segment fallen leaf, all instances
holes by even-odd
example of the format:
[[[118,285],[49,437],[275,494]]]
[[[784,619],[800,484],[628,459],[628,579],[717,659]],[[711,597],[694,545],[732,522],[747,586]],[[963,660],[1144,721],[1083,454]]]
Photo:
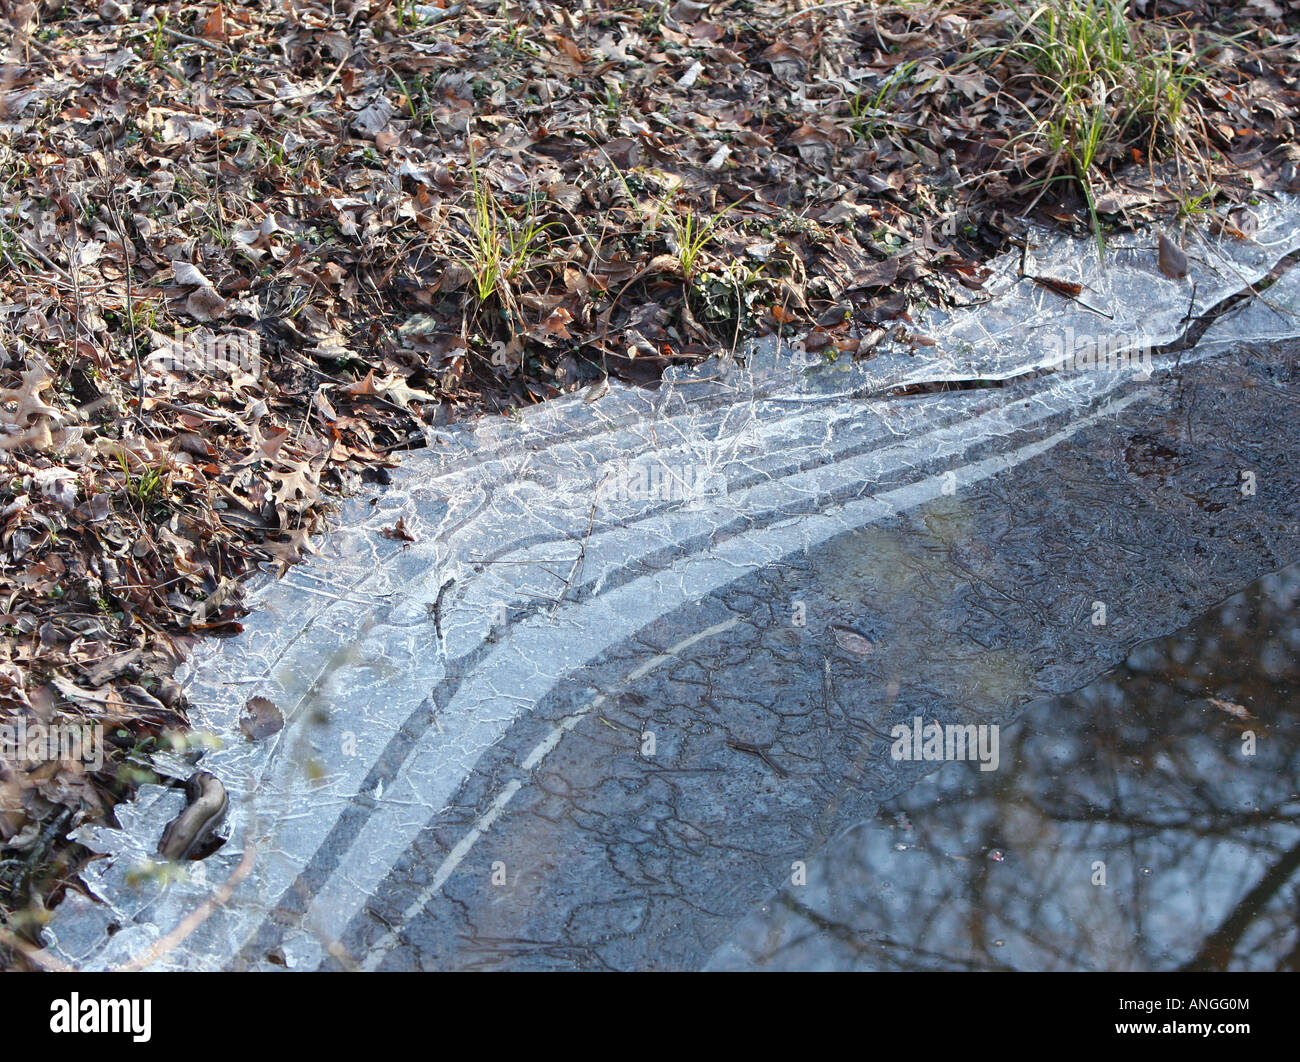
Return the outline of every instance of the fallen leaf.
[[[239,724],[242,732],[249,741],[262,740],[273,735],[283,729],[284,721],[283,715],[276,705],[267,698],[258,696],[249,699],[246,703]]]
[[[404,517],[399,517],[394,526],[382,528],[381,533],[385,538],[407,542],[412,542],[416,541],[416,536],[410,532],[405,522]]]
[[[1207,700],[1210,704],[1229,714],[1241,719],[1249,719],[1254,717],[1245,707],[1233,701],[1213,696],[1208,696]]]
[[[860,633],[850,628],[832,624],[831,630],[838,645],[842,648],[857,655],[864,656],[873,654],[876,647],[872,641]]]
[[[225,14],[223,5],[218,4],[210,13],[201,30],[201,36],[208,40],[224,43],[227,39],[224,21]]]
[[[1187,276],[1188,270],[1187,258],[1184,252],[1163,234],[1160,234],[1158,240],[1158,263],[1160,271],[1165,275],[1173,279],[1181,279]]]

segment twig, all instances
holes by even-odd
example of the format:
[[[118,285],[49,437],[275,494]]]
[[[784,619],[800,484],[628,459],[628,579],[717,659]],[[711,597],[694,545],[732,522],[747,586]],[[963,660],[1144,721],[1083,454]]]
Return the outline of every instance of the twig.
[[[9,225],[9,223],[0,215],[0,225],[30,253],[36,256],[48,267],[55,271],[68,282],[72,283],[72,277],[67,271],[52,260],[42,251]]]
[[[163,32],[175,38],[233,55],[233,50],[225,43],[197,37],[181,32],[169,26],[164,25],[160,27]]]
[[[293,102],[317,96],[326,90],[335,80],[354,53],[349,52],[338,64],[324,82],[318,87],[287,94],[282,96],[248,100],[223,99],[222,103],[226,106],[241,107],[250,107],[270,105]]]
[[[766,752],[771,746],[771,742],[761,745],[729,739],[725,742],[729,748],[757,756],[780,776],[784,778],[788,776],[788,772],[773,761]]]
[[[0,943],[20,953],[31,962],[51,972],[72,972],[74,968],[49,954],[45,949],[34,947],[21,939],[4,927],[0,925]]]
[[[1063,282],[1057,281],[1051,278],[1034,275],[1026,274],[1024,278],[1029,279],[1039,286],[1071,301],[1088,310],[1113,321],[1113,315],[1084,301],[1074,292],[1063,286]]]
[[[62,813],[49,823],[41,833],[37,841],[33,846],[31,854],[26,861],[25,867],[16,884],[16,891],[23,895],[29,895],[29,887],[32,876],[38,863],[57,833],[62,832],[73,813],[73,808],[65,808]]]
[[[241,861],[226,881],[214,891],[212,896],[187,916],[169,933],[125,964],[116,968],[116,972],[134,972],[144,969],[163,955],[171,951],[188,937],[214,913],[216,909],[226,903],[239,885],[248,877],[254,866],[257,848],[246,841],[246,849]]]
[[[594,518],[599,497],[600,485],[598,485],[596,492],[596,499],[593,500],[589,515],[588,525],[578,554],[574,561],[571,571],[558,598],[554,602],[550,615],[553,619],[561,606],[565,597],[572,586],[584,562],[586,549],[594,523]]]
[[[134,308],[133,285],[133,272],[131,264],[131,250],[119,209],[115,186],[109,178],[108,188],[109,202],[109,211],[117,230],[122,248],[126,275],[126,292],[128,324],[136,370],[136,380],[137,400],[135,414],[137,424],[143,433],[145,427],[143,416],[143,405],[145,394],[143,367],[139,346]],[[110,176],[105,172],[104,176],[107,180]]]
[[[442,609],[445,595],[456,582],[454,578],[444,583],[440,588],[431,609],[437,637],[441,641],[443,637],[441,622]]]

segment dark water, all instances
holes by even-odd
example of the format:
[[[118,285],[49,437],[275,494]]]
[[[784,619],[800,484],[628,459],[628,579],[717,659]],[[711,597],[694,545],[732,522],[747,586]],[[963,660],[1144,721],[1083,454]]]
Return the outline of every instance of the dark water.
[[[973,763],[950,763],[898,798],[882,805],[876,818],[846,833],[809,872],[807,887],[790,887],[715,956],[715,966],[888,969],[1300,970],[1300,565],[1265,577],[1173,636],[1142,644],[1119,666],[1077,693],[1037,703],[1001,734],[1001,769],[982,774]]]

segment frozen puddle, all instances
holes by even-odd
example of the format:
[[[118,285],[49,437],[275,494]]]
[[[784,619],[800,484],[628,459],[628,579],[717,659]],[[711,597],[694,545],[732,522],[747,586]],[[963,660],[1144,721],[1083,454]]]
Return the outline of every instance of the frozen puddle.
[[[1037,252],[1037,274],[1088,282],[1087,302],[1114,315],[1109,320],[1015,276],[1019,255],[997,264],[992,302],[924,323],[937,346],[845,365],[781,350],[755,351],[747,365],[713,361],[650,392],[613,387],[448,433],[411,458],[382,496],[354,500],[321,558],[261,587],[240,638],[206,645],[188,669],[196,726],[221,734],[226,745],[202,761],[231,791],[230,843],[170,885],[135,872],[182,801],[179,792],[151,787],[119,814],[123,829],[86,828],[83,840],[106,854],[84,876],[100,903],[69,897],[46,932],[52,955],[80,967],[226,968],[701,967],[788,884],[794,863],[813,865],[829,843],[941,766],[891,757],[890,728],[913,719],[1005,727],[1032,701],[1083,687],[1143,641],[1178,629],[1218,600],[1300,557],[1298,270],[1230,310],[1188,351],[1155,353],[1300,246],[1300,209],[1261,206],[1255,241],[1190,243],[1191,278],[1174,282],[1157,273],[1152,236],[1112,244],[1103,273],[1089,244],[1058,241]],[[275,738],[251,745],[238,734],[239,710],[252,695],[273,699],[289,722]],[[901,385],[996,379],[1006,385],[890,399]],[[406,547],[381,534],[401,516],[418,539]],[[1097,351],[1129,354],[1120,369],[1097,370]],[[985,779],[1020,770],[1010,757]]]

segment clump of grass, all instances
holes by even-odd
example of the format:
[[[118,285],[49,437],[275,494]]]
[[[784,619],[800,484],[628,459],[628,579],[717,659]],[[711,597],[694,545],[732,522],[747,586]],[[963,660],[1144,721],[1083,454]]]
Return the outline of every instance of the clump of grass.
[[[1213,204],[1220,191],[1217,186],[1212,186],[1208,189],[1200,192],[1190,191],[1179,196],[1178,217],[1183,218],[1192,218],[1210,214]]]
[[[410,85],[395,71],[391,74],[399,87],[411,119],[417,128],[432,126],[432,107],[429,84],[424,75],[418,74],[413,76]]]
[[[151,65],[156,64],[165,50],[164,36],[167,22],[167,12],[164,12],[155,18],[155,27],[150,40],[150,54],[149,61]]]
[[[501,202],[471,155],[471,202],[467,211],[468,234],[461,234],[461,240],[467,256],[462,263],[471,275],[470,290],[481,307],[495,296],[508,311],[513,303],[513,287],[545,251],[548,243],[544,234],[557,223],[541,223],[537,216],[535,200],[529,196],[526,216],[520,221],[514,220]]]
[[[682,271],[683,279],[689,284],[701,252],[713,237],[716,226],[737,204],[733,204],[706,221],[692,209],[687,208],[679,214],[669,210],[664,213],[672,235],[672,245]]]
[[[409,31],[418,28],[425,20],[418,10],[415,0],[395,0],[393,5],[395,21],[399,30]]]
[[[859,92],[848,99],[848,107],[851,118],[850,130],[856,139],[864,141],[875,139],[883,129],[897,124],[886,117],[886,110],[918,64],[916,60],[910,60],[897,67],[882,83],[874,93]]]
[[[145,467],[138,476],[132,474],[125,453],[119,450],[117,457],[124,476],[124,484],[127,494],[142,506],[147,506],[162,499],[166,491],[165,476],[166,469],[161,464],[158,468]]]
[[[542,54],[538,46],[529,39],[529,32],[533,29],[527,20],[522,25],[510,8],[508,0],[501,0],[499,7],[499,14],[504,23],[505,34],[501,46],[505,54],[516,53],[534,56],[538,56]]]
[[[716,227],[743,199],[731,204],[707,220],[690,207],[676,208],[673,203],[679,182],[660,194],[651,193],[655,205],[652,213],[643,206],[638,206],[648,230],[658,232],[661,219],[666,222],[669,232],[669,245],[677,259],[683,278],[687,282],[688,288],[702,251],[714,237]],[[631,181],[606,155],[608,164],[620,180],[628,201],[636,206],[639,202],[632,186],[632,180],[638,180],[640,187],[645,184],[634,175]]]
[[[607,83],[605,95],[605,110],[607,119],[611,122],[617,122],[622,113],[624,102],[624,96],[622,86],[617,83]]]
[[[1032,126],[1007,146],[1047,158],[1044,174],[1034,182],[1044,187],[1061,180],[1076,182],[1087,202],[1094,232],[1100,245],[1101,233],[1095,209],[1094,182],[1099,165],[1137,149],[1152,158],[1165,154],[1179,160],[1204,157],[1194,135],[1201,127],[1194,94],[1210,77],[1200,69],[1205,53],[1186,50],[1190,36],[1176,43],[1173,29],[1128,18],[1126,0],[1044,0],[1017,8],[1017,29],[1011,40],[976,54],[990,54],[1036,79],[1035,92],[1046,104],[1028,111]]]

